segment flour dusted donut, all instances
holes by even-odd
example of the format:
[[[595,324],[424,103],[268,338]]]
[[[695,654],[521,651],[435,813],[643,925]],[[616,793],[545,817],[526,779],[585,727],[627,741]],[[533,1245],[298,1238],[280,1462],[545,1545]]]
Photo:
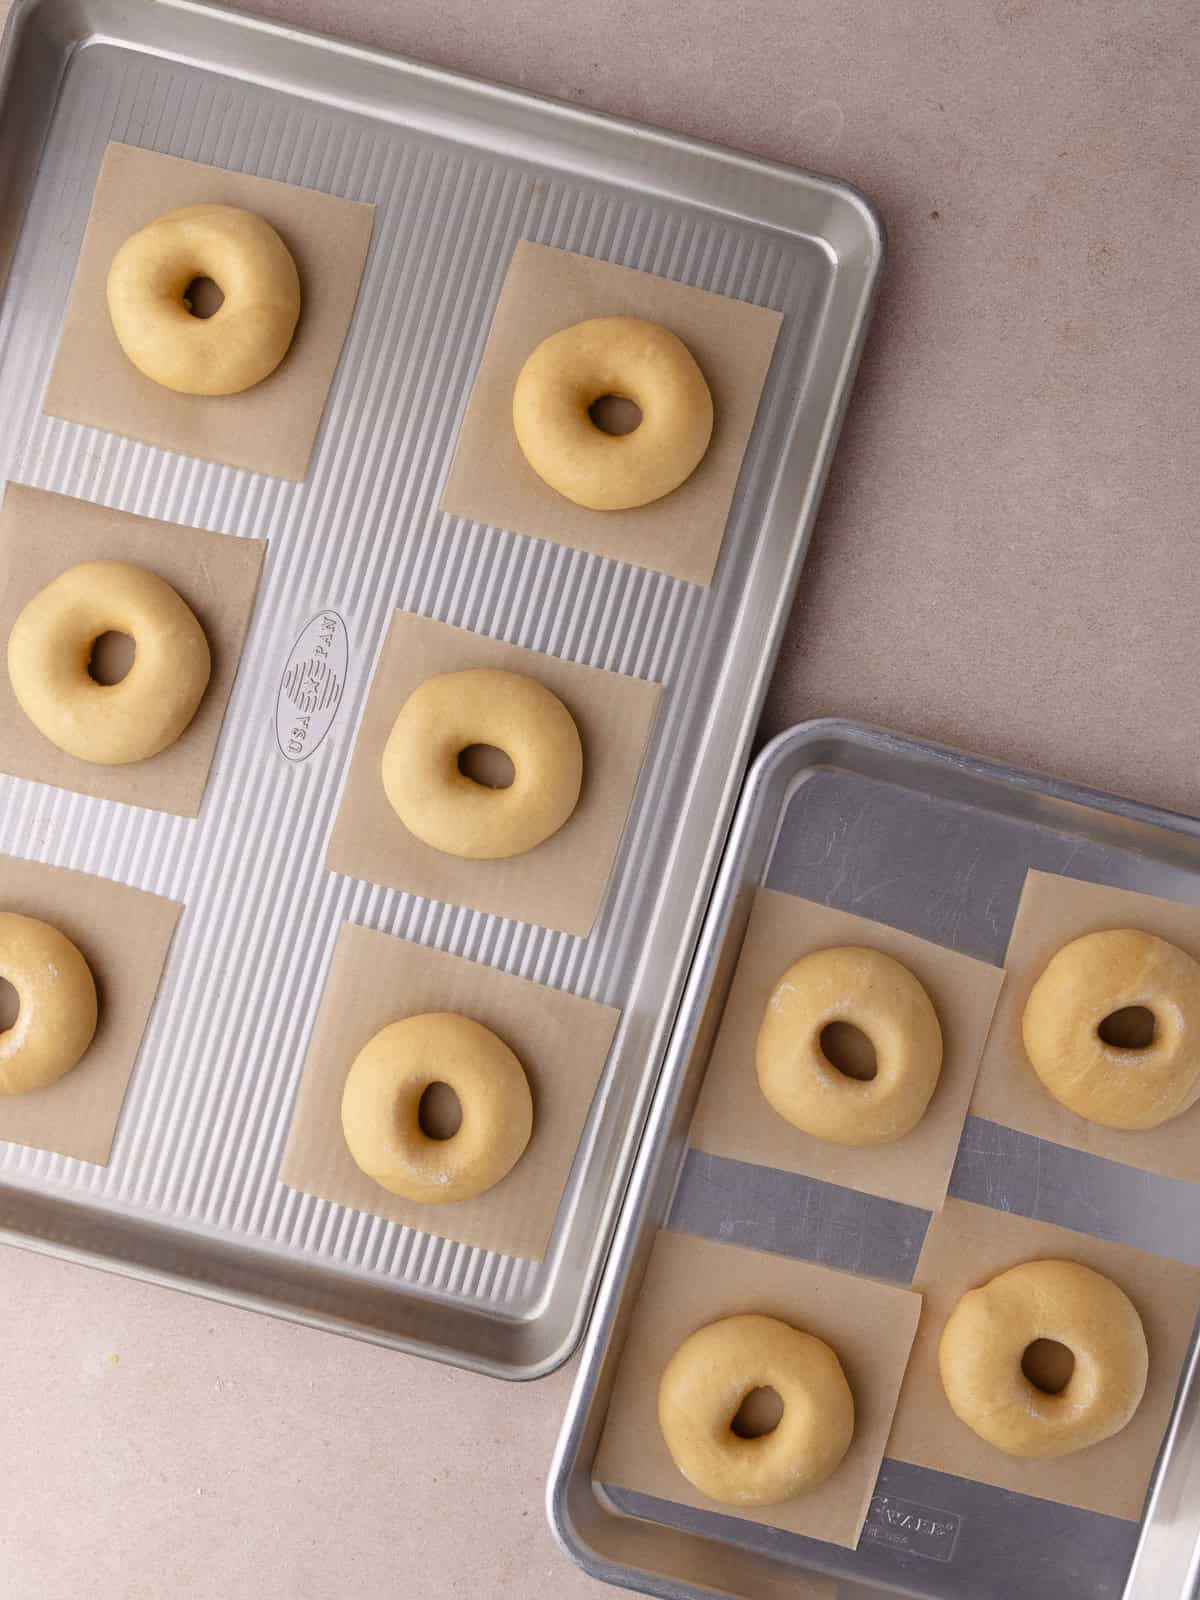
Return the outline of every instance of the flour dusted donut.
[[[947,1322],[939,1344],[939,1366],[946,1397],[958,1417],[982,1438],[1011,1456],[1048,1458],[1069,1454],[1116,1434],[1131,1420],[1143,1396],[1148,1372],[1148,1349],[1139,1313],[1124,1292],[1107,1277],[1077,1262],[1039,1259],[1011,1268],[963,1296]],[[1057,1341],[1074,1356],[1074,1370],[1060,1393],[1045,1393],[1026,1378],[1021,1361],[1029,1345],[1040,1339]]]
[[[490,669],[473,669],[431,677],[419,686],[401,708],[386,743],[382,760],[382,781],[390,804],[407,829],[429,846],[455,856],[476,859],[499,859],[527,852],[554,834],[571,817],[579,797],[584,767],[577,725],[562,702],[539,682],[522,674]],[[499,790],[474,781],[459,770],[458,757],[471,745],[489,745],[503,750],[515,768],[511,786]]]
[[[358,1167],[388,1191],[425,1204],[469,1199],[493,1187],[517,1164],[529,1141],[533,1122],[532,1096],[520,1060],[496,1034],[475,1020],[453,1013],[428,1013],[405,1018],[385,1026],[365,1045],[354,1060],[344,1086],[341,1114],[346,1142]],[[447,1139],[433,1139],[422,1130],[418,1114],[422,1095],[434,1083],[445,1083],[455,1092],[461,1108],[460,1129]]]
[[[531,467],[552,488],[576,504],[599,510],[629,509],[651,503],[678,488],[697,468],[709,445],[714,421],[711,394],[699,366],[679,337],[655,323],[632,317],[602,317],[578,323],[545,339],[529,356],[518,377],[513,394],[513,422],[520,447]],[[643,415],[640,424],[629,434],[610,435],[593,422],[589,410],[598,399],[614,395],[635,402]]]
[[[98,764],[117,765],[148,759],[175,742],[193,718],[208,684],[212,661],[204,630],[186,603],[164,579],[140,566],[118,561],[95,561],[74,566],[58,576],[28,602],[12,625],[6,657],[13,690],[24,713],[46,738],[73,757]],[[111,686],[98,683],[88,674],[89,661],[97,639],[107,632],[126,633],[134,642],[134,659],[125,677]]]
[[[1187,1110],[1200,1098],[1200,962],[1167,941],[1138,930],[1118,929],[1084,935],[1059,950],[1033,986],[1023,1014],[1022,1031],[1028,1059],[1049,1093],[1081,1117],[1117,1129],[1152,1129]],[[1129,1007],[1143,1007],[1154,1015],[1154,1037],[1144,1049],[1123,1049],[1105,1042],[1099,1027],[1113,1013]]]
[[[658,1418],[663,1437],[678,1469],[698,1490],[722,1504],[763,1507],[788,1500],[825,1481],[838,1467],[852,1440],[855,1420],[854,1399],[837,1356],[826,1342],[767,1315],[743,1314],[726,1317],[697,1330],[678,1347],[663,1372],[658,1391]],[[745,1397],[756,1388],[774,1388],[782,1403],[782,1416],[773,1430],[757,1438],[741,1438],[731,1426]]]
[[[759,1086],[774,1110],[796,1127],[817,1138],[846,1145],[867,1145],[894,1141],[910,1131],[922,1118],[940,1076],[943,1045],[937,1014],[923,986],[902,964],[880,951],[856,947],[837,947],[807,954],[785,972],[771,993],[757,1039],[756,1060]],[[867,1082],[843,1075],[826,1057],[821,1046],[822,1031],[833,1022],[850,1023],[868,1037],[876,1053],[876,1076]]]
[[[165,213],[128,238],[114,256],[107,278],[107,300],[114,332],[127,357],[146,377],[167,388],[187,394],[215,396],[236,394],[264,380],[281,363],[291,343],[301,308],[300,282],[293,258],[275,228],[254,213],[230,205],[198,204]],[[224,295],[223,303],[207,319],[193,315],[185,291],[196,278],[209,278]]]
[[[77,1065],[91,1044],[97,1024],[97,995],[90,967],[74,943],[53,926],[33,917],[0,911],[0,975],[15,989],[20,1009],[12,1026],[0,1033],[0,1095],[17,1095],[49,1086]]]

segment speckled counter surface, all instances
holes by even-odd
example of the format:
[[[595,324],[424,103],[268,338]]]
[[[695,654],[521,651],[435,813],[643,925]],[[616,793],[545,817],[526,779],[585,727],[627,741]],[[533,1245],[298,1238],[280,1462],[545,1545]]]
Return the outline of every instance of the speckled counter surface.
[[[1200,808],[1195,733],[1200,711],[1196,506],[1200,457],[1200,305],[1193,288],[1200,150],[1200,37],[1189,0],[1042,6],[1026,0],[919,1],[883,10],[862,0],[663,0],[656,6],[571,0],[345,0],[262,0],[266,13],[840,176],[862,186],[884,213],[892,246],[881,302],[767,712],[765,732],[817,713],[857,716],[1193,812]],[[0,1253],[8,1394],[0,1413],[0,1591],[12,1600],[416,1600],[601,1594],[556,1553],[542,1519],[542,1484],[571,1373],[526,1388],[501,1385],[11,1250]]]

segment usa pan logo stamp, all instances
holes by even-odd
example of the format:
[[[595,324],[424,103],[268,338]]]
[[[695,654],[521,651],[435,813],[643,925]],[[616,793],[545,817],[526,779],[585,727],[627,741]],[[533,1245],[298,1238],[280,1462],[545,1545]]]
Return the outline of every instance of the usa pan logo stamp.
[[[335,610],[320,611],[306,623],[291,650],[277,692],[275,719],[278,748],[287,760],[298,763],[306,760],[319,748],[334,721],[342,699],[349,668],[348,634],[344,621]]]

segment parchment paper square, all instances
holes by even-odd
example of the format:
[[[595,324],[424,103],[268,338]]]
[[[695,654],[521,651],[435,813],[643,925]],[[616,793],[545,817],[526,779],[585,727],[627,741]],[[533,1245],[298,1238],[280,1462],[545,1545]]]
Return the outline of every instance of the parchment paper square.
[[[0,1098],[0,1138],[103,1166],[109,1161],[116,1125],[183,906],[159,896],[80,872],[0,855],[0,910],[38,918],[56,927],[79,948],[92,971],[98,995],[98,1023],[93,1042],[79,1064],[48,1088]]]
[[[112,142],[104,153],[59,343],[43,405],[44,412],[175,451],[285,479],[303,480],[354,308],[373,227],[374,207],[289,184],[200,164]],[[302,310],[292,345],[277,369],[263,381],[238,395],[214,397],[179,394],[145,377],[125,356],[112,329],[105,292],[108,269],[118,249],[130,235],[171,209],[208,202],[238,206],[264,217],[280,234],[296,262],[301,282]]]
[[[944,1201],[981,1053],[1004,977],[1002,970],[886,925],[777,891],[760,887],[756,894],[739,959],[689,1135],[696,1149],[806,1176],[936,1211]],[[792,962],[813,951],[844,945],[873,947],[901,962],[922,982],[934,1004],[943,1033],[943,1065],[938,1084],[923,1119],[908,1135],[890,1144],[854,1147],[819,1140],[793,1127],[772,1108],[757,1085],[755,1058],[757,1036],[772,988]]]
[[[326,860],[332,870],[430,898],[581,935],[589,932],[601,904],[621,838],[661,696],[661,685],[570,662],[412,614],[397,611],[393,618],[370,690]],[[406,830],[387,800],[381,777],[382,753],[395,719],[408,696],[430,676],[472,668],[504,669],[536,678],[561,699],[577,722],[584,751],[584,778],[579,804],[566,825],[534,850],[508,859],[489,861],[460,859],[427,846]]]
[[[886,1454],[890,1457],[1024,1494],[1130,1520],[1138,1518],[1171,1410],[1200,1301],[1200,1269],[1067,1229],[951,1198],[929,1227],[913,1284],[923,1297],[921,1318]],[[1035,1259],[1071,1259],[1105,1275],[1125,1291],[1142,1317],[1149,1350],[1149,1375],[1144,1399],[1127,1427],[1109,1439],[1071,1455],[1042,1460],[1011,1457],[985,1442],[955,1416],[944,1395],[936,1355],[944,1325],[962,1295],[1015,1265]]]
[[[18,706],[5,663],[0,671],[0,771],[80,793],[191,817],[198,814],[254,605],[267,547],[265,541],[237,538],[141,517],[81,500],[9,483],[0,510],[0,639],[5,640],[24,605],[54,578],[77,563],[101,559],[126,561],[151,569],[173,586],[195,613],[208,638],[212,659],[211,679],[195,717],[176,742],[149,760],[117,766],[86,763],[60,750],[35,728]]]
[[[1077,936],[1115,928],[1133,928],[1161,936],[1200,960],[1200,906],[1032,870],[1027,873],[1005,960],[1008,978],[985,1050],[970,1109],[971,1114],[1060,1145],[1182,1180],[1200,1181],[1200,1104],[1154,1130],[1124,1131],[1093,1124],[1062,1105],[1044,1088],[1026,1057],[1020,1025],[1031,988],[1055,953]]]
[[[514,251],[467,408],[440,505],[444,512],[670,574],[704,586],[712,580],[742,463],[781,324],[783,314],[652,274],[523,240]],[[516,379],[529,354],[544,338],[583,319],[616,315],[637,316],[666,326],[686,344],[707,379],[714,405],[713,437],[705,457],[691,477],[672,494],[639,509],[605,512],[579,507],[547,486],[524,460],[512,424],[512,396]]]
[[[283,1183],[334,1202],[466,1244],[531,1259],[543,1258],[597,1084],[603,1070],[620,1013],[614,1008],[373,930],[346,923],[340,932],[307,1056],[280,1176]],[[342,1132],[340,1111],[344,1080],[357,1053],[382,1027],[400,1018],[432,1011],[461,1012],[493,1030],[518,1055],[529,1081],[534,1103],[534,1132],[520,1161],[498,1185],[475,1199],[436,1205],[408,1201],[375,1184],[353,1161]]]
[[[852,1548],[857,1544],[871,1499],[920,1310],[920,1298],[908,1290],[809,1263],[664,1230],[657,1236],[627,1337],[592,1475],[593,1480]],[[825,1340],[837,1352],[855,1399],[855,1432],[846,1457],[832,1476],[811,1491],[780,1505],[757,1508],[724,1506],[697,1491],[674,1465],[657,1424],[657,1393],[662,1371],[679,1344],[694,1331],[721,1317],[750,1312],[769,1314]]]

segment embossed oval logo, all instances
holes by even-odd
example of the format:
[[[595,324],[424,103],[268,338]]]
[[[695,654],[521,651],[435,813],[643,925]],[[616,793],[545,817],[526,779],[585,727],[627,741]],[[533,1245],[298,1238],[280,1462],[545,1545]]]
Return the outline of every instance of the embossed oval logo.
[[[336,611],[322,611],[308,621],[292,648],[279,685],[276,708],[276,737],[281,752],[289,761],[302,762],[312,755],[323,742],[337,713],[346,682],[349,662],[348,639],[345,623]]]

